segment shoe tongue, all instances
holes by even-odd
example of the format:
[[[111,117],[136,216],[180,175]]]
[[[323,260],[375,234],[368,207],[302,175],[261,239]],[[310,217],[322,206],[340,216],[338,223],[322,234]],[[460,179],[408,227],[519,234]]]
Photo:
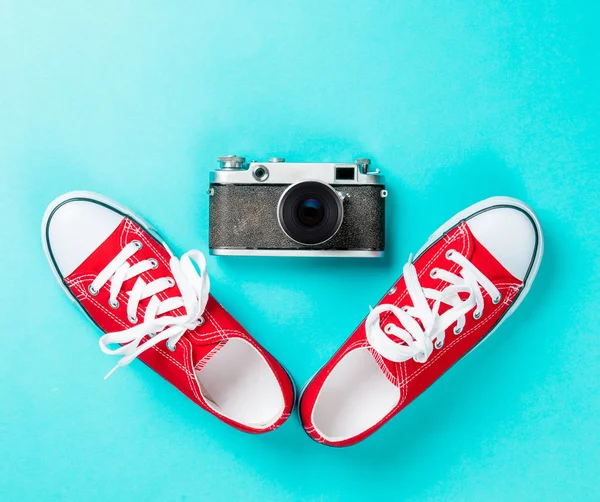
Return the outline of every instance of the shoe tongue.
[[[234,319],[224,315],[226,312],[218,302],[210,294],[205,311],[211,313],[204,315],[205,322],[194,330],[186,332],[185,336],[191,343],[191,361],[193,366],[197,371],[201,370],[218,351],[223,348],[229,339],[235,336],[238,327],[237,323]]]
[[[216,342],[204,345],[196,345],[198,344],[192,346],[192,360],[193,366],[196,371],[201,371],[208,362],[227,342],[226,340],[221,340]]]
[[[399,381],[398,375],[399,373],[399,363],[394,362],[384,358],[376,351],[371,347],[369,347],[369,351],[385,376],[393,385],[398,385]]]
[[[391,383],[398,386],[399,380],[398,376],[399,374],[399,367],[400,363],[395,362],[385,358],[376,351],[373,347],[369,346],[368,349],[374,359],[380,368],[382,372]],[[380,316],[380,326],[382,331],[387,323],[392,323],[398,326],[403,326],[394,314],[390,313],[389,316],[385,314]],[[388,333],[387,336],[394,341],[398,343],[404,343],[400,339],[391,334]]]

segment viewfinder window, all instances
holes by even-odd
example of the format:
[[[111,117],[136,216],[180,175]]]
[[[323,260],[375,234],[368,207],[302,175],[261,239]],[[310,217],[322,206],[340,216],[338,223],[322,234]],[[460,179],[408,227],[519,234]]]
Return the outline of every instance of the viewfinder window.
[[[351,167],[337,167],[336,170],[335,175],[335,179],[343,181],[344,180],[354,180],[355,178],[355,168]]]

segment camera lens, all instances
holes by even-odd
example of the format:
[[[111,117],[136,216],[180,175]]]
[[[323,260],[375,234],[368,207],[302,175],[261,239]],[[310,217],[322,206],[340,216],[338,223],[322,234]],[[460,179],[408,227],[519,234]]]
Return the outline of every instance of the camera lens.
[[[281,228],[292,240],[304,245],[315,245],[325,242],[335,235],[339,229],[343,220],[343,205],[336,191],[327,184],[316,181],[304,181],[289,186],[281,196],[278,207],[278,217]]]
[[[323,205],[318,199],[310,198],[302,201],[298,204],[297,213],[298,220],[306,227],[313,227],[319,225],[323,220],[325,215]]]

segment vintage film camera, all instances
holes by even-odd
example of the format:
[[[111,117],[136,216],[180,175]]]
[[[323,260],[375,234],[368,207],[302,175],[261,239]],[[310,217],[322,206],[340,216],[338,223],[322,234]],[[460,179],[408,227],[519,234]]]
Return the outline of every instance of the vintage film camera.
[[[231,155],[218,158],[219,168],[211,173],[209,193],[209,246],[211,254],[220,255],[375,257],[383,255],[385,240],[385,200],[387,193],[380,170],[371,171],[369,159],[358,159],[353,163],[290,163],[281,158],[272,158],[267,162],[252,161],[247,164],[243,157]]]

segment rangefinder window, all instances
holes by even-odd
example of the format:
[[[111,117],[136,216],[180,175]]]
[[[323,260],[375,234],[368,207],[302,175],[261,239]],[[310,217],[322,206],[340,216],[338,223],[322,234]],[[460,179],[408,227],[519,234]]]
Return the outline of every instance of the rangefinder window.
[[[337,167],[335,173],[335,177],[336,181],[345,180],[354,180],[355,178],[355,168],[351,167]]]

